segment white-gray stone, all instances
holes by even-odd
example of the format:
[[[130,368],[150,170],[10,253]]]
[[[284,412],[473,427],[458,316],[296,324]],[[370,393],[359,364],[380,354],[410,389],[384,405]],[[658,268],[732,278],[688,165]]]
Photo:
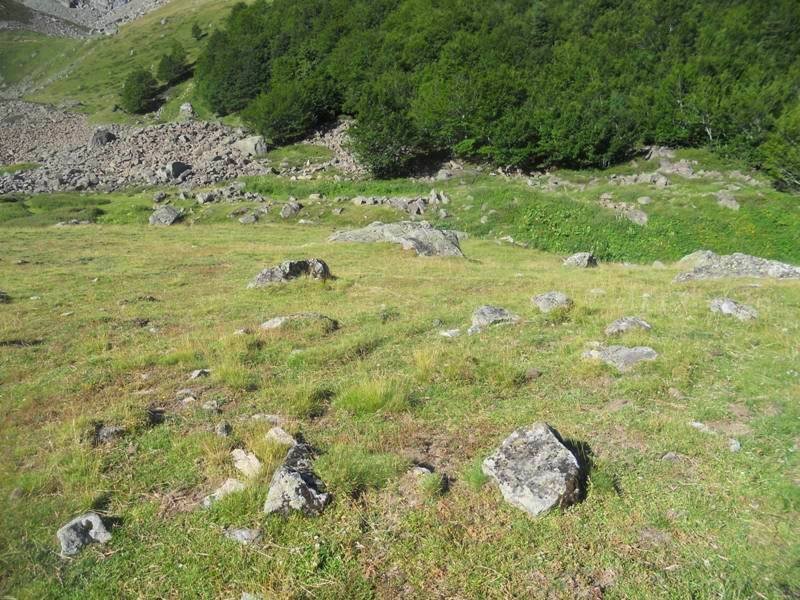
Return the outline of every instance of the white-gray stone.
[[[222,485],[209,495],[203,499],[202,503],[205,508],[208,508],[225,497],[231,494],[240,492],[245,490],[245,484],[235,478],[228,478]]]
[[[513,313],[503,308],[488,305],[484,305],[476,309],[472,317],[472,324],[468,331],[469,335],[477,334],[484,329],[491,326],[503,324],[512,324],[520,321],[520,317]]]
[[[533,304],[538,307],[541,312],[548,313],[557,309],[568,310],[573,304],[572,300],[564,293],[556,291],[553,291],[538,295],[532,298]]]
[[[414,250],[419,256],[463,256],[460,246],[460,240],[464,236],[456,231],[437,229],[426,221],[415,222],[406,221],[386,224],[379,222],[373,222],[368,226],[357,230],[337,232],[330,237],[330,241],[367,243],[384,242],[399,244],[405,250]]]
[[[681,259],[680,263],[693,267],[691,271],[679,274],[674,280],[678,282],[697,280],[740,277],[785,279],[793,279],[800,278],[800,267],[776,261],[739,253],[735,253],[731,255],[719,255],[707,250],[699,250]]]
[[[598,263],[592,252],[581,252],[573,255],[564,260],[563,264],[564,266],[586,268],[597,267]]]
[[[111,535],[106,528],[98,514],[94,512],[88,512],[72,520],[57,531],[57,537],[61,546],[61,554],[65,556],[71,556],[76,554],[87,545],[93,543],[104,544],[111,540]]]
[[[262,464],[258,458],[253,453],[242,449],[238,448],[231,451],[231,455],[234,463],[234,467],[244,475],[249,478],[254,478],[258,476],[262,468]]]
[[[323,483],[312,470],[313,455],[310,448],[305,444],[297,444],[289,450],[283,463],[275,472],[271,481],[264,509],[267,514],[276,513],[287,515],[297,510],[308,516],[315,516],[320,515],[331,499],[330,495],[326,491]]]
[[[636,347],[614,346],[601,347],[592,349],[584,353],[583,357],[589,359],[600,360],[622,372],[630,371],[637,363],[644,361],[654,361],[659,355],[651,348],[642,346]]]
[[[639,329],[645,331],[650,331],[652,328],[648,322],[639,317],[628,317],[626,316],[612,322],[605,330],[605,334],[608,336],[613,336],[623,334],[635,329]]]
[[[758,314],[754,308],[747,305],[741,304],[729,298],[716,298],[711,301],[709,305],[711,312],[733,317],[742,321],[751,320],[757,318]]]

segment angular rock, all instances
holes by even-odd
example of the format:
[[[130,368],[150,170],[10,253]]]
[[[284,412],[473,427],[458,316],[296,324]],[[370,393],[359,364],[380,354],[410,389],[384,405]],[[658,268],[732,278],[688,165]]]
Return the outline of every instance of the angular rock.
[[[167,205],[158,208],[153,212],[149,218],[149,224],[156,226],[169,226],[177,222],[182,217],[182,213],[178,210],[171,206]]]
[[[227,437],[231,435],[232,431],[232,427],[229,422],[225,421],[220,421],[215,427],[215,434],[220,437]]]
[[[104,544],[111,540],[111,535],[108,531],[97,513],[93,512],[89,512],[74,519],[62,527],[57,532],[57,537],[61,546],[61,554],[65,556],[71,556],[76,554],[84,547],[89,544],[94,543]]]
[[[255,224],[258,220],[257,214],[252,213],[248,213],[238,219],[240,223],[244,225]]]
[[[607,346],[594,349],[588,351],[583,354],[583,358],[594,359],[598,359],[622,372],[630,371],[637,363],[644,361],[651,361],[656,359],[658,355],[652,348],[644,347]]]
[[[703,250],[691,254],[681,259],[681,263],[693,266],[692,270],[678,275],[675,279],[676,282],[711,279],[741,277],[787,279],[800,278],[800,267],[776,261],[739,253],[735,253],[731,255],[718,255],[710,251]]]
[[[225,537],[243,545],[249,545],[259,540],[262,534],[260,529],[238,528],[231,528],[223,530]]]
[[[470,335],[477,333],[490,326],[502,324],[512,324],[520,321],[520,317],[503,308],[488,305],[484,305],[476,309],[472,317],[472,324],[468,331]]]
[[[268,150],[268,146],[265,140],[262,136],[257,135],[253,136],[250,136],[237,141],[233,145],[241,154],[248,157],[259,156],[266,154]]]
[[[326,493],[324,484],[312,470],[313,453],[307,444],[297,444],[289,450],[283,463],[273,475],[264,508],[264,512],[287,515],[294,511],[298,511],[308,516],[319,516],[331,499],[330,494]]]
[[[437,229],[426,221],[415,222],[404,221],[395,223],[386,224],[379,222],[374,222],[366,227],[355,230],[337,232],[330,237],[328,241],[369,243],[384,242],[399,244],[405,250],[414,250],[419,256],[463,256],[460,246],[460,239],[462,235],[454,231]]]
[[[541,312],[548,313],[558,309],[567,310],[571,308],[573,304],[572,300],[564,293],[556,291],[553,291],[538,295],[532,298],[533,304],[538,307]]]
[[[225,497],[233,493],[244,491],[246,486],[240,481],[233,478],[229,478],[216,490],[204,498],[202,502],[204,507],[208,508]]]
[[[275,426],[268,431],[265,437],[269,440],[281,445],[292,446],[297,445],[297,440],[282,428],[278,426]]]
[[[191,170],[191,166],[181,161],[173,161],[166,164],[163,169],[163,173],[168,180],[180,178],[184,173]]]
[[[189,378],[191,380],[195,380],[200,378],[209,376],[211,372],[209,369],[196,369],[190,373]]]
[[[166,193],[162,191],[159,191],[154,194],[153,199],[154,202],[157,203],[163,202],[167,197]]]
[[[758,315],[757,311],[752,307],[738,303],[729,298],[716,298],[711,301],[709,305],[711,312],[721,314],[727,316],[731,316],[743,321],[755,319]]]
[[[325,332],[331,332],[339,329],[339,324],[336,320],[321,314],[309,312],[275,317],[261,324],[261,330],[271,330],[282,329],[293,324],[310,323],[316,323],[320,324]]]
[[[117,136],[107,129],[101,128],[95,130],[92,136],[91,145],[96,147],[103,146],[116,140]]]
[[[262,468],[262,464],[258,458],[251,452],[238,448],[231,451],[231,455],[234,463],[234,467],[244,475],[249,478],[254,478],[258,476]]]
[[[181,104],[179,108],[179,117],[186,119],[193,118],[195,115],[193,106],[190,102],[186,102]]]
[[[507,502],[533,516],[541,514],[557,506],[566,507],[578,501],[582,493],[581,483],[583,472],[579,461],[556,432],[547,423],[537,423],[531,426],[514,431],[495,452],[484,460],[482,467],[483,472],[497,483],[503,496]]]
[[[623,334],[635,329],[650,331],[652,328],[650,324],[640,317],[623,317],[611,323],[605,330],[605,334],[608,336],[613,336]]]
[[[598,265],[596,258],[589,252],[581,252],[573,255],[564,260],[563,265],[573,267],[586,268],[597,267]]]
[[[248,288],[256,288],[287,281],[301,276],[306,275],[313,279],[324,280],[332,276],[328,266],[323,260],[314,258],[303,260],[286,261],[277,266],[268,268],[263,270],[248,284]]]
[[[297,215],[303,207],[300,203],[291,201],[284,204],[280,212],[281,218],[285,219],[293,217]]]

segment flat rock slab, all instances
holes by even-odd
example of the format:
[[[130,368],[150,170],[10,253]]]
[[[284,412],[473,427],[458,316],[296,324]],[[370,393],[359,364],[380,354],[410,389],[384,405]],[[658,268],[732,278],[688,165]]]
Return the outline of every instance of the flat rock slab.
[[[680,274],[675,278],[676,282],[711,279],[743,277],[783,279],[791,279],[800,278],[800,267],[776,261],[739,253],[728,255],[718,255],[710,251],[699,251],[682,258],[680,263],[693,265],[692,270]]]
[[[753,307],[739,303],[729,298],[714,298],[709,304],[711,312],[733,317],[742,321],[752,320],[758,317],[758,312]]]
[[[313,279],[324,280],[331,277],[330,269],[323,259],[311,258],[310,259],[285,261],[277,266],[268,268],[263,270],[248,284],[248,288],[257,288],[284,282],[303,276],[307,276]]]
[[[321,326],[325,332],[331,332],[339,329],[339,324],[336,320],[319,313],[308,312],[275,317],[264,322],[260,326],[262,330],[278,330],[290,327],[294,325],[308,325],[317,324]]]
[[[111,535],[108,531],[97,513],[93,512],[89,512],[72,520],[57,531],[57,537],[60,543],[62,556],[71,556],[76,554],[87,545],[93,543],[104,544],[111,540]]]
[[[600,360],[622,372],[630,371],[637,363],[644,361],[651,361],[656,359],[658,355],[652,348],[641,346],[637,347],[615,346],[598,347],[582,354],[584,358]]]
[[[169,205],[157,208],[149,218],[149,224],[157,226],[169,226],[179,221],[182,217],[182,212]]]
[[[475,310],[472,317],[472,325],[467,332],[471,335],[478,333],[484,329],[494,325],[509,324],[520,322],[520,317],[513,313],[503,308],[494,306],[484,305]]]
[[[541,312],[548,313],[558,309],[567,310],[571,308],[573,304],[572,300],[564,293],[556,291],[552,291],[533,297],[532,300],[533,304],[538,307]]]
[[[495,452],[485,459],[482,466],[483,472],[497,483],[506,501],[533,516],[541,514],[557,506],[566,507],[578,501],[582,493],[581,486],[582,468],[577,458],[563,442],[558,433],[545,423],[537,423],[528,427],[519,429],[506,438]]]
[[[598,263],[592,252],[581,252],[573,255],[564,260],[563,265],[569,267],[588,268],[597,267]]]
[[[310,447],[305,444],[297,444],[289,450],[283,463],[275,472],[272,478],[263,511],[269,514],[278,513],[286,516],[293,512],[301,512],[307,516],[317,516],[322,513],[324,509],[331,499],[330,494],[326,493],[324,484],[313,471],[312,467],[313,459],[313,454]]]
[[[463,257],[463,253],[460,248],[460,241],[464,236],[458,232],[447,230],[438,229],[425,221],[415,222],[406,221],[387,224],[375,221],[366,227],[356,230],[336,232],[330,237],[328,241],[369,243],[384,242],[399,244],[405,250],[413,250],[420,256],[452,256]]]
[[[627,316],[616,320],[609,325],[605,330],[605,334],[608,336],[614,336],[623,334],[633,330],[651,331],[652,327],[648,322],[639,317],[631,317]]]

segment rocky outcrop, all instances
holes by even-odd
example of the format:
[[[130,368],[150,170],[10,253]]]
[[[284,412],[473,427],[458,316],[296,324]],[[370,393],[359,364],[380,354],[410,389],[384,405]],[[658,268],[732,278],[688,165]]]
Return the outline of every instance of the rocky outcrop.
[[[431,208],[438,208],[442,205],[447,205],[450,201],[446,194],[433,188],[427,196],[405,197],[369,196],[358,196],[352,199],[352,203],[358,206],[390,206],[402,212],[407,213],[412,216],[420,216],[425,214]],[[443,209],[439,209],[439,214],[444,213],[446,219],[447,213]]]
[[[89,512],[74,519],[62,527],[56,533],[61,546],[61,555],[66,556],[71,556],[80,552],[86,545],[94,543],[104,544],[111,540],[111,535],[98,514],[94,512]]]
[[[307,276],[313,279],[322,280],[330,278],[331,274],[328,266],[323,260],[314,258],[303,260],[294,260],[286,261],[274,267],[270,267],[263,270],[254,278],[248,286],[248,288],[256,288],[284,282],[303,276]]]
[[[313,471],[313,452],[307,444],[297,444],[290,448],[282,465],[277,469],[272,478],[263,511],[269,514],[276,513],[287,516],[293,512],[300,512],[308,516],[319,516],[332,498],[325,490],[325,485]]]
[[[545,423],[537,423],[529,427],[518,429],[505,439],[497,450],[484,460],[482,467],[484,473],[496,482],[505,500],[514,506],[533,516],[539,515],[555,507],[566,507],[578,501],[583,493],[582,486],[583,469],[575,455],[564,443],[558,433]]]
[[[698,251],[683,258],[680,262],[693,266],[692,270],[680,274],[675,278],[676,282],[711,279],[742,277],[784,279],[800,278],[800,268],[789,264],[735,252],[731,255],[718,255],[710,251]]]
[[[337,232],[329,238],[330,241],[343,242],[358,242],[363,243],[386,242],[398,244],[405,250],[414,250],[419,256],[454,256],[463,257],[459,241],[463,234],[454,231],[438,229],[425,221],[415,222],[406,221],[387,224],[375,222],[361,229]]]

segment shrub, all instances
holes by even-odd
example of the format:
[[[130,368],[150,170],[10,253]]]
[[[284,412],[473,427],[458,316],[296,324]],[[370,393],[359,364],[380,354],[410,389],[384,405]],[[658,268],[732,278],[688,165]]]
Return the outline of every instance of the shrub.
[[[156,73],[158,78],[167,84],[172,84],[177,82],[184,78],[188,73],[189,69],[186,52],[182,45],[177,42],[174,42],[170,52],[161,56]]]
[[[800,100],[780,117],[777,123],[776,129],[770,135],[761,149],[764,167],[782,186],[792,189],[800,189]]]
[[[121,94],[121,105],[124,110],[129,113],[144,113],[150,111],[154,105],[157,88],[157,84],[155,79],[149,71],[142,68],[138,68],[129,74],[125,81]]]
[[[191,34],[193,38],[197,41],[201,40],[204,35],[203,31],[197,23],[193,23],[191,30]]]

